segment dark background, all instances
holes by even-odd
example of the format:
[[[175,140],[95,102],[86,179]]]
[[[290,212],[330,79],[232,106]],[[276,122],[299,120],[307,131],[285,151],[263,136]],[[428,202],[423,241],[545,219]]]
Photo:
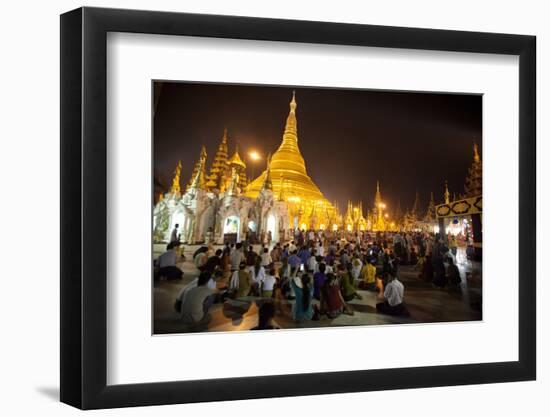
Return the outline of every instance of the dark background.
[[[423,211],[428,203],[430,190],[434,192],[436,204],[443,199],[444,181],[448,180],[451,196],[462,193],[464,181],[473,159],[473,143],[477,141],[481,154],[482,114],[482,96],[469,95],[335,89],[165,82],[154,82],[154,167],[156,177],[169,187],[177,160],[182,160],[182,188],[186,185],[203,143],[208,153],[207,165],[209,169],[224,130],[227,126],[229,141],[229,157],[233,154],[237,142],[240,155],[247,164],[249,177],[252,171],[248,151],[258,150],[264,158],[254,166],[254,176],[258,176],[265,167],[265,155],[277,149],[281,141],[292,93],[296,89],[299,147],[305,160],[308,173],[330,201],[337,200],[344,211],[348,200],[363,201],[365,214],[373,205],[376,181],[380,181],[382,196],[392,213],[399,199],[403,211],[412,205],[417,190],[420,196],[420,207]]]

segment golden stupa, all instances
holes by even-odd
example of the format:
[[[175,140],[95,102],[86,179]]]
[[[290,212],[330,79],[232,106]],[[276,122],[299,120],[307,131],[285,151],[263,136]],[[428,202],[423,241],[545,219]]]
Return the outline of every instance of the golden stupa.
[[[291,227],[323,229],[331,227],[336,223],[336,211],[334,207],[324,196],[312,179],[308,176],[304,160],[300,152],[298,141],[296,111],[297,105],[294,91],[290,106],[290,110],[286,123],[281,145],[268,161],[273,190],[275,197],[288,203],[291,216]],[[245,195],[252,198],[256,198],[262,189],[266,177],[267,169],[248,185]]]

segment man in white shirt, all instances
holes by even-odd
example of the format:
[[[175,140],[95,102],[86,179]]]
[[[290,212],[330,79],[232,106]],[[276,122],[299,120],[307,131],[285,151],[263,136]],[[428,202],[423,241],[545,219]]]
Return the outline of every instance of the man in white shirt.
[[[231,267],[231,271],[235,271],[239,270],[239,264],[245,260],[244,255],[242,249],[242,243],[237,243],[237,244],[234,250],[230,255]]]
[[[296,249],[297,251],[297,246],[296,246],[294,241],[291,241],[289,245],[289,253],[291,253],[295,251]]]
[[[354,280],[358,280],[363,266],[363,264],[361,260],[357,254],[355,254],[352,260],[352,269],[351,273]]]
[[[317,267],[316,254],[316,250],[312,251],[311,255],[307,261],[307,265],[304,267],[306,267],[308,272],[313,273],[314,273],[318,272]]]
[[[155,274],[155,280],[159,279],[160,277],[164,277],[168,279],[182,279],[183,273],[180,268],[177,267],[177,248],[180,244],[177,242],[172,242],[167,245],[167,249],[164,253],[159,256],[158,261],[158,269]]]
[[[268,248],[264,248],[263,251],[263,253],[261,255],[261,266],[266,267],[272,263],[272,259],[268,251]]]
[[[382,285],[379,286],[380,289],[379,298],[383,291],[383,297],[384,301],[377,304],[376,306],[377,312],[395,316],[409,316],[409,313],[403,303],[404,293],[404,285],[395,277],[390,276],[390,281],[384,290]]]
[[[208,287],[208,284],[211,280],[211,275],[207,272],[203,272],[198,276],[197,285],[189,290],[182,301],[181,310],[181,318],[184,323],[190,325],[205,325],[209,322],[211,318],[208,312],[214,301],[215,297],[214,291]]]

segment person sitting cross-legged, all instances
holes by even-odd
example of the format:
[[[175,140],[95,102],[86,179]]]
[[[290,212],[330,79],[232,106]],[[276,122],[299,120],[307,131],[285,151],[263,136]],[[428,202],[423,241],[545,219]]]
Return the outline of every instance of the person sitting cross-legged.
[[[246,269],[246,262],[241,262],[239,266],[239,270],[234,272],[230,281],[229,290],[234,298],[239,298],[247,296],[250,292],[251,288],[251,278],[249,273]]]
[[[158,269],[155,275],[155,280],[159,279],[160,277],[164,277],[169,280],[174,279],[182,279],[183,271],[176,265],[178,257],[177,250],[180,242],[172,242],[167,245],[167,249],[164,253],[159,256],[158,261]]]
[[[377,291],[376,284],[376,258],[373,257],[370,261],[366,263],[361,272],[362,281],[359,283],[359,287],[366,290],[373,291]]]
[[[396,276],[389,274],[388,277],[389,282],[387,283],[385,289],[380,278],[377,282],[380,291],[378,297],[383,301],[376,304],[377,312],[384,314],[396,316],[409,316],[409,313],[403,303],[404,293],[404,285],[400,282]]]
[[[211,274],[205,271],[200,274],[198,279],[197,286],[191,289],[186,295],[182,303],[181,310],[181,319],[185,324],[194,326],[207,325],[211,318],[208,312],[214,301],[215,297],[215,293],[208,285],[211,280]]]
[[[341,292],[339,279],[335,274],[329,273],[327,276],[321,292],[321,313],[326,314],[328,318],[333,319],[345,312],[348,314],[353,314],[353,310],[345,302]]]
[[[261,296],[265,298],[269,298],[273,297],[274,288],[277,282],[275,275],[275,270],[272,266],[267,273],[268,274],[264,274],[259,283]]]
[[[339,265],[339,275],[340,277],[342,294],[345,301],[348,302],[355,298],[362,299],[362,295],[358,294],[355,288],[352,273],[351,271],[352,267],[351,262],[346,265],[342,264]]]

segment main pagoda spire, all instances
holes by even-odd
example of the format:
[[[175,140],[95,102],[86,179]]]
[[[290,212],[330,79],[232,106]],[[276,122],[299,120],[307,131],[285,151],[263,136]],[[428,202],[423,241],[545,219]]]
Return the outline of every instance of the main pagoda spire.
[[[245,195],[250,198],[256,198],[264,188],[264,184],[271,184],[274,194],[281,200],[287,201],[294,207],[300,207],[300,211],[293,216],[298,217],[298,224],[308,224],[308,215],[313,206],[318,206],[315,210],[318,220],[314,225],[319,228],[322,223],[326,226],[328,219],[324,213],[333,214],[335,209],[322,193],[307,173],[305,162],[298,145],[297,116],[297,103],[295,91],[293,92],[280,146],[273,154],[268,165],[261,175],[253,180],[248,186]]]
[[[307,176],[307,173],[304,160],[298,146],[298,138],[296,113],[297,105],[295,91],[293,91],[292,99],[289,105],[290,109],[287,117],[281,145],[272,157],[272,170],[292,170]]]

